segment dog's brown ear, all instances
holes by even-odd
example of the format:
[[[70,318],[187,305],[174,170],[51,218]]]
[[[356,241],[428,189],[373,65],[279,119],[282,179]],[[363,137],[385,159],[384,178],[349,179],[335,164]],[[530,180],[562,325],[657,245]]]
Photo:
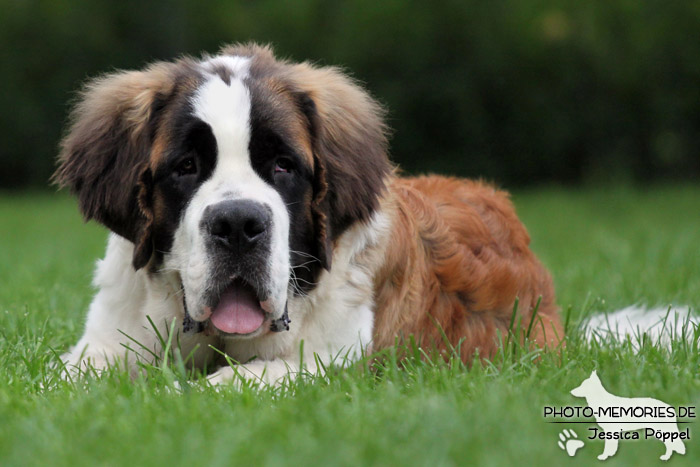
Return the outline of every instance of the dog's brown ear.
[[[308,120],[313,143],[315,179],[312,208],[318,241],[318,254],[324,268],[330,269],[332,246],[334,240],[355,222],[367,221],[378,206],[379,197],[385,188],[385,181],[392,168],[387,156],[387,140],[383,108],[356,83],[337,69],[332,67],[316,68],[306,63],[293,66],[295,72],[290,74],[296,81],[295,86],[304,91],[298,94],[299,105]]]
[[[153,252],[151,196],[152,178],[150,163],[152,140],[157,123],[157,116],[166,96],[172,91],[173,82],[170,72],[170,64],[158,63],[143,71],[120,72],[96,79],[86,85],[71,113],[71,124],[62,142],[58,165],[52,180],[61,187],[68,187],[78,198],[80,209],[86,220],[94,219],[135,244],[133,263],[136,269],[146,266]]]

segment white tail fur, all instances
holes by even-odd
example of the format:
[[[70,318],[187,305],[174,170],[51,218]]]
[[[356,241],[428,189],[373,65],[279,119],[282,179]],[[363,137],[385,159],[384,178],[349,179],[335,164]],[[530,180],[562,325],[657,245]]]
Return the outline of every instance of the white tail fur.
[[[639,306],[630,306],[609,314],[597,314],[588,319],[584,324],[584,332],[587,340],[613,338],[621,342],[628,336],[635,347],[641,342],[644,334],[650,338],[652,343],[666,347],[670,347],[671,341],[684,339],[693,341],[699,338],[700,317],[691,313],[690,306],[672,306],[665,308],[657,308],[649,309]]]

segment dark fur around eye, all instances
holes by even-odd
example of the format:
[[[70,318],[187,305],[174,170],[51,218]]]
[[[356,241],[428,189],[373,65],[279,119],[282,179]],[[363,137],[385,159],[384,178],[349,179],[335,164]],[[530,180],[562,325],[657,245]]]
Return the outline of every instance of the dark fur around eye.
[[[201,158],[211,158],[215,157],[217,150],[216,140],[209,125],[201,120],[197,120],[189,129],[185,144],[187,149],[193,151]]]
[[[173,155],[177,155],[171,169],[173,176],[178,177],[183,177],[191,175],[197,175],[208,167],[213,165],[217,153],[216,141],[208,124],[200,120],[196,120],[185,125],[181,131],[182,136],[179,144],[175,146],[175,151]]]
[[[295,168],[294,163],[290,158],[286,157],[281,157],[276,160],[274,167],[274,171],[277,175],[277,173],[289,173],[293,172]]]
[[[197,164],[194,157],[187,157],[177,164],[175,171],[176,174],[181,177],[186,175],[197,174]]]

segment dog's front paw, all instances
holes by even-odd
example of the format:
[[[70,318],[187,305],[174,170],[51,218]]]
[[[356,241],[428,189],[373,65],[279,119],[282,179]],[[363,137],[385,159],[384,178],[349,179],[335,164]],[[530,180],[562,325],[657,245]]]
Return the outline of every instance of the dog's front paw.
[[[258,386],[271,384],[275,384],[276,378],[272,378],[268,366],[275,367],[274,363],[278,362],[255,361],[244,364],[223,367],[207,377],[208,383],[213,386],[226,385],[233,385],[235,388],[240,389],[245,386]]]
[[[61,376],[63,379],[70,380],[78,379],[82,377],[90,375],[94,376],[98,376],[108,367],[109,363],[107,359],[104,355],[89,353],[85,353],[77,355],[69,352],[61,356],[62,369],[61,370]]]
[[[210,385],[215,387],[223,384],[233,382],[235,379],[236,373],[231,366],[226,366],[221,368],[207,377],[207,381]]]

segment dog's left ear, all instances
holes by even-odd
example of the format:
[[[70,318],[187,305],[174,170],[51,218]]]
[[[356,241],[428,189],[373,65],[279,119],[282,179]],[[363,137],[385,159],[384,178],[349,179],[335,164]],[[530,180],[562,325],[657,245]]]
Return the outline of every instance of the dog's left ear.
[[[368,221],[378,206],[379,198],[385,188],[385,182],[392,169],[387,154],[387,140],[383,108],[370,95],[351,79],[333,67],[316,68],[306,63],[293,65],[294,71],[291,75],[296,81],[295,87],[304,90],[296,95],[299,107],[307,119],[311,135],[314,160],[314,192],[312,204],[315,232],[318,243],[317,254],[324,268],[330,270],[332,259],[333,241],[354,223]]]
[[[159,114],[166,96],[172,92],[171,64],[158,63],[143,71],[118,72],[94,80],[87,84],[71,114],[71,125],[61,144],[58,167],[52,179],[61,187],[68,187],[78,198],[80,209],[86,220],[95,219],[119,235],[135,243],[133,265],[137,270],[147,264],[153,252],[152,229],[153,216],[151,201],[152,194],[151,149]]]

